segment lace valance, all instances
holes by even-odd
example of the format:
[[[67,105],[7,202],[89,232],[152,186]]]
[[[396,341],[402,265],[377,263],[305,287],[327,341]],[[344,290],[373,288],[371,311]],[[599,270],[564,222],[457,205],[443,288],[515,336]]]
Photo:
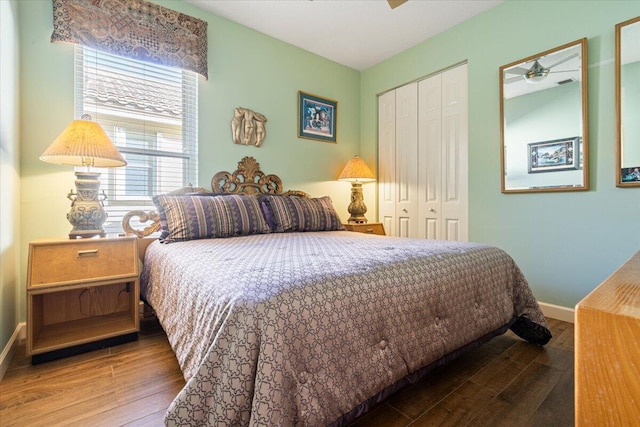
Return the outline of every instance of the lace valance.
[[[54,30],[51,38],[52,42],[61,41],[79,44],[105,52],[134,59],[193,71],[208,78],[207,59],[207,22],[169,9],[144,0],[52,0]]]

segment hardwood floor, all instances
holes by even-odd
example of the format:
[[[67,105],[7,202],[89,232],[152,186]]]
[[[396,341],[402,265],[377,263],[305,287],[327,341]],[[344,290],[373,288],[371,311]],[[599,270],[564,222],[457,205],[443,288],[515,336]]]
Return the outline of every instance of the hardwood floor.
[[[548,319],[554,338],[543,348],[527,344],[510,332],[498,337],[481,347],[436,370],[419,382],[400,391],[353,423],[353,427],[454,426],[574,426],[573,380],[574,324]],[[32,366],[21,345],[0,385],[0,426],[122,426],[161,426],[165,410],[185,383],[174,355],[163,332],[154,320],[144,320],[138,341]]]

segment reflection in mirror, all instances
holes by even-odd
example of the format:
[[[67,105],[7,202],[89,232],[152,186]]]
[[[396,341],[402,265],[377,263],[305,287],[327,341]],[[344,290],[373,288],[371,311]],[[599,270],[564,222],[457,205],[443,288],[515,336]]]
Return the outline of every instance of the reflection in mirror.
[[[616,114],[617,154],[616,158],[617,164],[617,187],[640,187],[640,118],[640,66],[640,16],[616,25],[615,29],[616,43],[615,69],[616,73]]]
[[[500,67],[502,192],[509,193],[589,190],[588,171],[587,99],[586,92],[587,84],[586,39],[576,41]]]

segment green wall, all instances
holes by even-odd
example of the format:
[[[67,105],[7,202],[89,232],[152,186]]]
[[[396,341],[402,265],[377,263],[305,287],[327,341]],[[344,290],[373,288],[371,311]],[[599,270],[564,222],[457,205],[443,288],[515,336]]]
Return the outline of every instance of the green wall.
[[[319,57],[178,1],[157,1],[168,7],[204,19],[209,23],[209,80],[199,79],[199,132],[200,184],[206,186],[216,170],[234,170],[238,160],[245,155],[255,156],[266,172],[280,174],[287,188],[301,189],[315,195],[329,194],[345,220],[350,186],[335,180],[345,162],[357,152],[374,168],[376,164],[377,94],[464,61],[469,63],[469,138],[470,240],[495,244],[507,250],[522,267],[537,297],[544,302],[571,307],[636,251],[640,227],[632,214],[640,208],[640,189],[615,188],[613,58],[615,24],[640,14],[640,1],[558,1],[550,2],[510,0],[361,73]],[[0,348],[4,346],[17,321],[25,319],[26,246],[33,239],[52,236],[64,237],[71,228],[64,217],[70,206],[65,196],[73,184],[72,169],[44,163],[37,158],[73,117],[73,45],[49,42],[52,29],[52,6],[50,0],[10,2],[18,7],[20,77],[15,77],[19,127],[12,130],[14,149],[20,148],[20,160],[2,164],[2,170],[20,174],[20,204],[7,209],[3,190],[2,221],[13,218],[21,231],[10,244],[18,272],[2,276]],[[591,190],[587,192],[503,195],[500,191],[498,67],[583,37],[588,37]],[[338,145],[296,138],[297,93],[298,89],[338,100]],[[268,116],[266,141],[262,148],[234,145],[231,141],[230,119],[236,106],[250,108]],[[370,220],[375,218],[375,185],[364,187]]]
[[[299,189],[314,195],[330,195],[343,219],[348,218],[347,208],[350,198],[350,184],[335,180],[350,157],[358,153],[360,138],[360,72],[335,63],[179,1],[156,1],[164,6],[208,21],[209,80],[199,77],[199,184],[208,188],[214,173],[221,170],[234,171],[243,156],[254,156],[264,172],[279,174],[286,189]],[[19,20],[21,67],[21,146],[22,188],[21,269],[26,273],[28,241],[43,237],[66,237],[71,227],[65,218],[70,204],[66,197],[74,181],[72,168],[44,163],[37,158],[74,117],[73,92],[73,44],[49,42],[52,31],[52,2],[48,0],[19,1]],[[297,94],[299,90],[338,100],[337,144],[297,138]],[[239,106],[249,108],[263,114],[268,118],[266,139],[262,147],[236,145],[232,141],[230,124],[234,108]],[[26,319],[24,282],[20,287],[20,319]]]
[[[510,0],[363,72],[361,82],[361,154],[369,162],[376,159],[376,94],[467,60],[469,68],[469,240],[494,244],[508,251],[522,268],[537,298],[543,302],[572,307],[634,253],[639,250],[640,224],[633,213],[640,210],[640,189],[620,189],[615,187],[614,102],[614,25],[640,14],[640,1],[557,1],[551,2]],[[525,194],[502,194],[500,190],[500,160],[499,67],[584,37],[588,37],[588,57],[589,135],[591,190],[587,192],[568,192]]]

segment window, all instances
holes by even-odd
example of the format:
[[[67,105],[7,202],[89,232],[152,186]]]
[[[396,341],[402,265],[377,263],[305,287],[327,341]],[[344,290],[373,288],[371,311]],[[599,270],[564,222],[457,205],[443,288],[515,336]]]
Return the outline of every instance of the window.
[[[151,199],[153,195],[170,191],[191,184],[197,186],[197,75],[191,72],[138,61],[104,53],[77,45],[75,71],[75,100],[76,117],[88,114],[104,128],[128,163],[126,167],[100,169],[101,189],[107,197],[104,203],[108,218],[103,227],[107,233],[122,232],[121,219],[126,212],[137,209],[148,210],[153,206]]]

